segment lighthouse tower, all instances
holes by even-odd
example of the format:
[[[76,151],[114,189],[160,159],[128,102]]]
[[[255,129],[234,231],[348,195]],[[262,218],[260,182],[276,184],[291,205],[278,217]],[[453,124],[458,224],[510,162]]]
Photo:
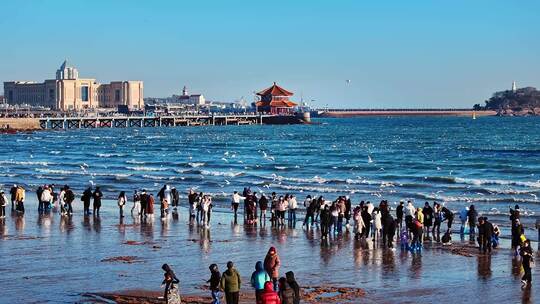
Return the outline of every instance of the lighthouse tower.
[[[516,93],[517,89],[516,83],[517,82],[513,81],[512,86],[512,92],[515,93]]]

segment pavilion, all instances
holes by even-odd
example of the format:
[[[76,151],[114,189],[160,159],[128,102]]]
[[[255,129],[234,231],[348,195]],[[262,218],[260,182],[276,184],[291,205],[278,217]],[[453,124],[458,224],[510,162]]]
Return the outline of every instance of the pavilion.
[[[257,112],[261,112],[275,114],[290,114],[294,111],[294,107],[298,105],[297,104],[289,100],[289,96],[295,95],[291,92],[286,90],[279,86],[274,82],[272,86],[256,94],[261,97],[256,104]]]

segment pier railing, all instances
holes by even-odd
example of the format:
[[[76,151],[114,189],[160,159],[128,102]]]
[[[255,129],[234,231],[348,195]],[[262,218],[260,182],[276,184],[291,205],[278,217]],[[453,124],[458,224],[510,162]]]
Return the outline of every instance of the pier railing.
[[[233,115],[177,115],[155,116],[105,116],[83,117],[52,117],[39,119],[41,129],[73,129],[104,128],[155,127],[191,126],[214,125],[241,125],[262,124],[264,118],[272,116],[271,115],[253,114],[238,114]]]

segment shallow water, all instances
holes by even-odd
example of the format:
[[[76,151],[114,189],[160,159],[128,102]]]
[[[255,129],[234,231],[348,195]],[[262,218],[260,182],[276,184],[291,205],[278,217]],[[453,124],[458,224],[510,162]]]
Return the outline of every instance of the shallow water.
[[[8,187],[13,183],[26,184],[32,192],[42,183],[68,184],[80,193],[89,184],[101,186],[106,196],[113,199],[121,189],[129,192],[143,188],[156,192],[165,182],[175,186],[184,194],[190,186],[212,194],[218,205],[226,205],[233,190],[240,190],[247,186],[258,192],[296,193],[301,200],[306,194],[321,195],[333,199],[339,195],[350,195],[355,203],[361,200],[378,201],[383,198],[395,203],[401,200],[411,199],[420,204],[427,200],[443,202],[456,211],[466,205],[475,204],[481,213],[501,223],[507,222],[508,207],[519,203],[525,223],[530,227],[540,212],[540,118],[517,118],[481,117],[475,120],[465,117],[365,117],[350,119],[322,119],[318,125],[265,126],[229,126],[127,129],[97,129],[37,132],[32,134],[0,135],[2,146],[0,150],[0,184]]]
[[[476,299],[472,302],[516,303],[524,299],[524,303],[535,303],[538,297],[535,289],[524,292],[520,290],[520,276],[514,274],[520,264],[513,265],[510,251],[502,248],[491,257],[465,257],[434,249],[425,249],[421,255],[380,249],[372,244],[354,241],[348,233],[332,240],[331,246],[321,246],[318,229],[307,231],[298,226],[294,229],[274,229],[268,226],[264,228],[231,224],[231,213],[214,212],[210,231],[187,225],[186,209],[181,209],[177,219],[171,217],[164,222],[157,218],[151,223],[142,223],[128,216],[120,224],[113,201],[107,201],[100,218],[82,217],[79,205],[71,219],[61,217],[57,214],[40,216],[31,208],[24,218],[9,217],[0,224],[2,238],[0,242],[2,303],[62,303],[85,302],[80,293],[140,289],[158,290],[162,279],[161,263],[170,263],[181,281],[181,291],[192,294],[207,294],[201,288],[209,276],[208,265],[216,262],[223,271],[228,260],[234,261],[242,276],[245,290],[249,291],[248,281],[256,261],[263,259],[270,246],[276,246],[282,261],[281,274],[289,270],[294,270],[301,285],[327,285],[364,288],[369,294],[364,298],[358,299],[357,303],[432,303],[435,296],[443,303],[455,303],[461,297]],[[132,256],[136,261],[131,264],[101,261],[120,256]],[[540,267],[536,266],[533,277],[539,273]]]

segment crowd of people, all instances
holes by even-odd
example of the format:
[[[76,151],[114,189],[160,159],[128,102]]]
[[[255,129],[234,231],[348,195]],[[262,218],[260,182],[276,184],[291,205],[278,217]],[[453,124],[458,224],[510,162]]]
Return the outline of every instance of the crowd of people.
[[[274,227],[295,227],[297,222],[302,222],[302,226],[309,230],[316,225],[320,230],[321,243],[328,243],[330,238],[343,233],[343,228],[354,233],[355,239],[370,240],[384,247],[394,250],[394,241],[399,241],[401,248],[415,252],[421,252],[424,242],[433,242],[451,245],[454,214],[449,208],[436,202],[431,204],[427,202],[421,207],[415,207],[412,201],[400,202],[393,211],[388,201],[382,200],[377,206],[369,201],[361,201],[355,206],[349,196],[339,196],[334,201],[327,200],[322,196],[315,198],[308,194],[303,202],[305,216],[303,220],[297,218],[299,206],[296,196],[291,194],[279,195],[273,192],[268,197],[264,194],[259,195],[246,187],[241,194],[236,191],[232,194],[230,207],[233,213],[233,220],[236,225],[238,221],[238,211],[243,202],[243,216],[245,225],[266,225],[268,210],[270,224]],[[480,253],[488,254],[499,245],[500,228],[489,221],[488,217],[479,215],[473,204],[459,211],[458,215],[461,222],[460,232],[461,236],[468,234],[471,240],[477,242]],[[64,216],[72,216],[76,195],[67,184],[61,188],[51,184],[38,187],[36,193],[39,213],[57,212]],[[520,209],[518,205],[510,209],[511,233],[511,244],[515,256],[521,256],[524,271],[523,282],[524,286],[531,284],[531,264],[533,257],[530,240],[526,238],[524,228],[520,221]],[[187,198],[187,206],[189,210],[189,221],[191,225],[197,224],[205,229],[209,229],[213,205],[212,196],[190,189]],[[0,219],[6,216],[5,208],[11,203],[12,212],[20,216],[24,216],[26,191],[22,185],[13,185],[10,190],[8,199],[4,191],[0,191]],[[143,189],[133,191],[131,215],[145,220],[153,218],[155,201],[153,194]],[[160,207],[160,217],[165,220],[169,213],[177,214],[180,203],[180,192],[174,187],[165,184],[156,194]],[[100,216],[103,194],[99,187],[89,187],[83,191],[80,199],[83,204],[83,212],[85,216]],[[120,219],[124,217],[124,209],[130,201],[123,190],[118,196],[117,201]],[[270,273],[275,290],[278,277]],[[441,236],[441,227],[445,222],[446,226]],[[259,284],[260,290],[263,290],[263,284]]]
[[[286,272],[284,277],[280,277],[280,271],[281,263],[280,258],[275,247],[271,247],[265,257],[264,261],[257,261],[255,265],[255,270],[251,275],[250,280],[250,284],[254,291],[256,304],[299,304],[301,297],[301,290],[293,271]],[[207,281],[212,299],[212,304],[222,304],[223,293],[226,304],[238,304],[240,300],[240,291],[242,280],[240,273],[234,266],[234,262],[230,261],[226,265],[226,270],[221,274],[218,265],[214,263],[209,266],[210,273],[210,277]],[[164,264],[162,268],[165,272],[164,287],[164,298],[167,304],[174,304],[181,303],[177,285],[179,282],[174,273],[168,265]]]

